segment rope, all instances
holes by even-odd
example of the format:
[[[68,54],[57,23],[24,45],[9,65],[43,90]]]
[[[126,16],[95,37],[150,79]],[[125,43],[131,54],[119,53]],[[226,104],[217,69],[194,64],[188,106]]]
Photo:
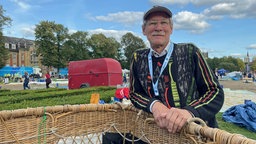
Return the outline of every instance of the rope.
[[[143,137],[145,137],[145,135],[142,131],[142,136],[140,138],[136,139],[129,139],[124,136],[126,135],[124,135],[116,128],[115,124],[111,124],[109,128],[103,131],[102,134],[106,133],[107,132],[113,127],[117,132],[120,136],[121,136],[126,140],[130,142],[136,142],[140,140],[142,140]],[[55,132],[58,130],[55,128],[49,130],[52,132],[48,134],[52,134],[58,137],[63,139],[67,139],[68,137],[63,136]]]
[[[120,136],[121,136],[126,140],[130,142],[134,142],[132,140],[125,137],[126,136],[122,134],[115,126],[115,124],[112,124],[109,129],[106,130],[102,133],[104,133],[110,130],[112,126],[117,132],[117,134],[118,132]],[[142,139],[142,137],[146,136],[145,135],[144,133],[141,137],[135,140],[134,140],[135,143],[136,142]]]
[[[138,141],[142,140],[143,137],[151,144],[149,140],[148,139],[147,137],[146,139],[145,133],[142,131],[141,130],[142,134],[141,137],[137,139],[136,140],[134,135],[132,138],[133,139],[130,139],[126,137],[126,133],[122,134],[116,127],[115,124],[111,124],[110,127],[102,132],[103,134],[110,130],[113,127],[117,132],[123,139],[123,143],[125,143],[125,139],[126,140],[133,143]],[[50,128],[51,134],[52,134],[63,139],[67,139],[68,138],[59,134],[57,134],[57,128],[52,128],[51,130]],[[127,123],[126,120],[127,115],[125,109],[127,109],[128,105],[126,105],[124,106],[118,103],[119,107],[120,105],[122,109],[123,110],[125,119],[125,123]],[[137,122],[140,115],[141,115],[142,111],[143,110],[140,110],[137,115],[136,121],[134,122]],[[68,113],[64,114],[60,115],[62,116],[58,116],[58,118],[65,115],[69,114],[71,113]],[[44,117],[45,117],[42,122],[45,124],[44,121],[46,120],[46,117],[44,113]],[[40,123],[40,127],[41,127],[41,125]],[[127,126],[127,124],[124,125]],[[89,139],[88,139],[89,141],[91,140]],[[39,130],[40,133],[40,128]]]
[[[127,125],[126,122],[127,124],[126,119],[126,112],[124,108],[122,108],[122,109],[124,113],[125,126],[125,129],[127,129]],[[123,139],[123,144],[125,144],[125,139]],[[126,132],[124,132],[124,136],[126,136]]]
[[[123,144],[125,144],[125,140],[126,140],[130,142],[132,142],[132,144],[134,144],[134,142],[136,142],[142,139],[142,137],[145,137],[145,135],[142,131],[142,136],[140,138],[136,139],[135,138],[135,137],[132,133],[132,139],[126,138],[126,133],[122,134],[115,126],[115,124],[112,124],[112,127],[118,132],[121,137],[123,137]],[[126,112],[125,110],[132,105],[122,105],[121,103],[117,103],[122,109],[124,113],[125,124],[126,128],[128,125],[126,124],[127,122],[126,123],[127,117],[126,119],[127,115],[126,117]],[[136,123],[138,120],[138,119],[142,112],[142,110],[140,110],[137,115],[137,117],[135,121]],[[135,129],[135,124],[134,127]]]
[[[46,144],[46,118],[47,120],[46,113],[46,109],[44,106],[44,112],[42,121],[40,123],[38,130],[38,144],[41,144],[41,129],[43,124],[43,128],[44,132],[43,133],[44,139],[43,143]]]
[[[4,125],[8,131],[12,136],[18,144],[20,144],[19,140],[17,138],[11,131],[6,124],[1,114],[0,116],[1,120]]]

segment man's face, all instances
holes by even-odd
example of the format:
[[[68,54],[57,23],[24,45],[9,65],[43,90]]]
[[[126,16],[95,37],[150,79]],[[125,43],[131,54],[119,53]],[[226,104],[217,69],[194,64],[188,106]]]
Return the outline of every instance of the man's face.
[[[146,36],[150,43],[152,48],[164,47],[168,44],[170,37],[170,36],[172,33],[172,26],[170,23],[170,19],[165,13],[161,12],[156,12],[158,13],[152,13],[149,17],[146,24],[143,27],[143,34]]]

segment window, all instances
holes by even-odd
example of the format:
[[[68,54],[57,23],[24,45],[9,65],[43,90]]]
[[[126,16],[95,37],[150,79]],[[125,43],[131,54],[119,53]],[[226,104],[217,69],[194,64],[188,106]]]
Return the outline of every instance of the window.
[[[17,64],[17,55],[18,54],[14,53],[13,52],[12,57],[13,66],[16,66]]]
[[[16,45],[14,44],[12,44],[12,49],[16,49]]]
[[[5,43],[5,48],[9,49],[9,43]]]
[[[25,58],[25,54],[23,52],[21,55],[21,59],[23,62]]]
[[[17,53],[13,53],[13,60],[16,60],[17,55],[15,54]]]

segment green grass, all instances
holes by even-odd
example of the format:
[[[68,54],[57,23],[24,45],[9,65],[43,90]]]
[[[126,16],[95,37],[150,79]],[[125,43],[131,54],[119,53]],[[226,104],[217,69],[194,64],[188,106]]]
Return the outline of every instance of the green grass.
[[[256,141],[256,133],[248,130],[246,128],[240,127],[239,126],[232,123],[225,122],[222,118],[222,113],[219,113],[216,115],[219,126],[219,129],[225,130],[226,131],[232,133],[240,134],[247,137],[248,138],[255,139]]]

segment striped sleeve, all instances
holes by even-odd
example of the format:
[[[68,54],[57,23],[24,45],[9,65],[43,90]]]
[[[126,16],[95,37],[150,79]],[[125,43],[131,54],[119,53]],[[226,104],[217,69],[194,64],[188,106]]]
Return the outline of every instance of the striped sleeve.
[[[138,54],[134,53],[132,59],[130,69],[130,99],[134,106],[147,112],[150,112],[150,106],[152,102],[156,100],[155,98],[151,98],[147,93],[140,83],[138,76],[138,73],[141,73],[137,71],[136,66],[138,62],[137,55]]]
[[[189,110],[197,116],[205,120],[212,118],[216,113],[218,113],[222,106],[224,102],[224,93],[217,79],[211,69],[202,55],[199,49],[196,49],[196,51],[194,55],[195,65],[195,70],[194,75],[195,73],[195,79],[197,87],[198,93],[199,91],[199,96],[188,105],[190,106]]]

